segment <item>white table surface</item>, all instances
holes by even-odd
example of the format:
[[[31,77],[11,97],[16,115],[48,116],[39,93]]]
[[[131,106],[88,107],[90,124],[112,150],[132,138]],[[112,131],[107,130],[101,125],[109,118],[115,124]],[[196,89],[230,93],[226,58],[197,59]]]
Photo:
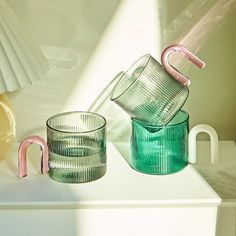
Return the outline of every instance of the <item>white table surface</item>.
[[[198,151],[198,163],[194,166],[197,170],[212,187],[218,194],[222,200],[221,206],[236,207],[236,147],[234,141],[219,141],[219,160],[217,164],[213,165],[210,162],[210,147],[209,142],[202,142],[204,141],[198,143],[197,147]]]
[[[40,152],[37,146],[31,145],[27,152],[28,176],[24,178],[18,177],[17,156],[17,152],[19,144],[15,145],[14,149],[9,157],[0,163],[0,209],[26,209],[43,208],[47,209],[56,208],[79,208],[84,207],[88,208],[95,207],[146,207],[199,206],[217,206],[221,201],[220,197],[191,165],[189,165],[178,173],[162,176],[149,175],[140,173],[132,169],[127,163],[123,157],[113,144],[109,143],[107,149],[107,157],[108,161],[107,172],[103,177],[98,180],[89,183],[77,184],[65,184],[54,181],[47,175],[40,175]],[[127,151],[126,155],[129,155],[129,145],[125,144],[120,144],[123,152]]]

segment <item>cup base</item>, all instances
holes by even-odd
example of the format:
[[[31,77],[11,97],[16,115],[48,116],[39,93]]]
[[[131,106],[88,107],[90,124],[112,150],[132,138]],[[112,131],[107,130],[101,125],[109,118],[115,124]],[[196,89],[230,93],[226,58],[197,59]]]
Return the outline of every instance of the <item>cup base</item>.
[[[101,166],[93,168],[89,168],[86,170],[80,171],[73,169],[50,169],[48,173],[49,177],[59,182],[66,183],[84,183],[94,181],[104,176],[106,172],[106,165],[102,166]]]
[[[147,167],[144,168],[140,167],[136,167],[130,164],[131,168],[138,172],[145,174],[154,175],[169,175],[177,173],[183,170],[188,164],[187,162],[186,164],[184,164],[180,167],[175,169],[169,170],[158,169],[152,168],[148,169]]]

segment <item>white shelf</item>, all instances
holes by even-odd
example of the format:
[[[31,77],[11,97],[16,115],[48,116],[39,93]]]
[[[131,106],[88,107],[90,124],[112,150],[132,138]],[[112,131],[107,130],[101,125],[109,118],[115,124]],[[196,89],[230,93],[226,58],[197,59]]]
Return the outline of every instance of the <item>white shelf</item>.
[[[48,176],[39,174],[40,154],[39,148],[35,146],[29,148],[27,156],[28,168],[28,176],[24,178],[18,177],[17,158],[18,143],[14,148],[12,153],[7,160],[0,162],[0,209],[33,209],[42,208],[46,209],[59,208],[67,209],[80,208],[109,208],[124,207],[128,208],[141,207],[164,207],[199,206],[203,207],[208,206],[217,206],[221,201],[220,197],[198,173],[190,164],[180,172],[174,174],[162,176],[147,175],[137,172],[131,168],[113,145],[109,142],[107,151],[108,165],[106,174],[101,178],[93,182],[80,184],[65,184],[54,181]],[[120,143],[118,148],[122,147],[122,151],[129,155],[129,145]]]
[[[198,147],[198,164],[194,166],[204,178],[211,186],[215,190],[222,200],[221,206],[236,207],[236,147],[234,141],[220,141],[219,146],[219,161],[217,164],[213,165],[209,163],[210,157],[210,147],[209,142],[198,142],[197,149]]]

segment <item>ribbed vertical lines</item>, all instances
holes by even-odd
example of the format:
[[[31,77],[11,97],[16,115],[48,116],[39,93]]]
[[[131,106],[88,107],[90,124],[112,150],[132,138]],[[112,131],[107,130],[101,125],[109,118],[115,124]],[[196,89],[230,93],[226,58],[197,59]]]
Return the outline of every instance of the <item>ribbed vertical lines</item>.
[[[147,55],[141,58],[127,71],[125,76],[123,76],[114,90],[114,94],[120,94],[114,101],[119,105],[132,117],[154,125],[165,125],[177,112],[183,105],[187,98],[188,94],[188,88],[182,85],[166,72],[160,63],[159,63],[153,58]],[[135,72],[139,70],[143,72]],[[147,58],[149,58],[148,63]]]
[[[76,112],[56,117],[50,121],[50,127],[62,128],[63,132],[48,128],[47,131],[49,151],[49,166],[50,164],[49,176],[58,181],[66,183],[77,183],[88,182],[102,177],[106,172],[106,147],[104,119],[91,113]],[[98,125],[102,127],[101,129],[97,129]],[[82,132],[85,131],[91,130],[91,132]],[[67,130],[70,132],[65,132]]]
[[[171,124],[161,128],[159,127],[154,127],[150,128],[150,126],[143,124],[138,123],[137,120],[132,120],[132,132],[131,145],[132,157],[130,165],[135,169],[141,172],[152,174],[160,174],[158,175],[174,173],[178,171],[185,167],[187,164],[188,147],[187,143],[188,131],[188,121],[186,113],[181,111],[177,115]]]

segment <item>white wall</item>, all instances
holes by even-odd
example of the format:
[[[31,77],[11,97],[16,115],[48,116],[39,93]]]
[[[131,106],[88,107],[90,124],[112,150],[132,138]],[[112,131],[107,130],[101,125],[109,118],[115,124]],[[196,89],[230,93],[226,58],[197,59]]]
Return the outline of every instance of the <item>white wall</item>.
[[[206,68],[200,72],[196,67],[187,65],[183,72],[192,79],[189,98],[183,108],[189,112],[191,126],[200,123],[207,123],[213,126],[218,132],[220,139],[236,139],[236,101],[235,96],[236,82],[235,78],[236,70],[235,58],[236,52],[236,29],[235,25],[236,11],[236,0],[211,0],[207,1],[197,0],[191,0],[179,1],[177,5],[170,0],[116,0],[112,1],[106,0],[99,1],[93,0],[72,0],[68,1],[64,0],[39,1],[35,0],[8,0],[12,8],[19,19],[19,23],[32,40],[42,51],[49,63],[50,70],[44,79],[24,89],[8,94],[14,108],[16,116],[18,140],[29,134],[45,132],[45,121],[50,115],[67,110],[86,110],[106,84],[119,72],[125,69],[140,56],[146,53],[150,53],[159,60],[161,50],[167,45],[177,42],[181,42],[206,62]]]
[[[213,126],[218,132],[220,139],[236,140],[236,82],[235,78],[236,70],[236,29],[235,25],[236,21],[236,0],[210,0],[206,1],[198,0],[188,0],[180,1],[174,5],[172,0],[168,0],[164,1],[160,0],[163,9],[162,13],[161,22],[163,35],[162,42],[162,48],[173,42],[181,42],[206,62],[206,67],[201,71],[193,66],[186,66],[187,69],[183,69],[186,75],[190,77],[192,81],[190,88],[190,95],[184,107],[189,113],[191,126],[201,123],[207,123]]]
[[[20,3],[16,0],[9,0],[10,4],[19,19],[22,26],[32,40],[42,51],[49,63],[50,69],[48,73],[44,79],[36,83],[21,90],[8,94],[8,96],[13,104],[16,116],[17,132],[18,140],[27,135],[36,133],[43,134],[45,130],[45,122],[51,115],[62,111],[73,110],[86,110],[106,84],[111,81],[116,74],[122,70],[126,70],[135,60],[144,54],[149,53],[158,58],[160,54],[160,31],[157,1],[153,0],[144,1],[140,0],[118,1],[120,0],[112,1],[104,0],[100,1],[92,0],[88,1],[84,0],[79,1],[75,0],[68,1],[64,0],[44,1],[25,0]]]

